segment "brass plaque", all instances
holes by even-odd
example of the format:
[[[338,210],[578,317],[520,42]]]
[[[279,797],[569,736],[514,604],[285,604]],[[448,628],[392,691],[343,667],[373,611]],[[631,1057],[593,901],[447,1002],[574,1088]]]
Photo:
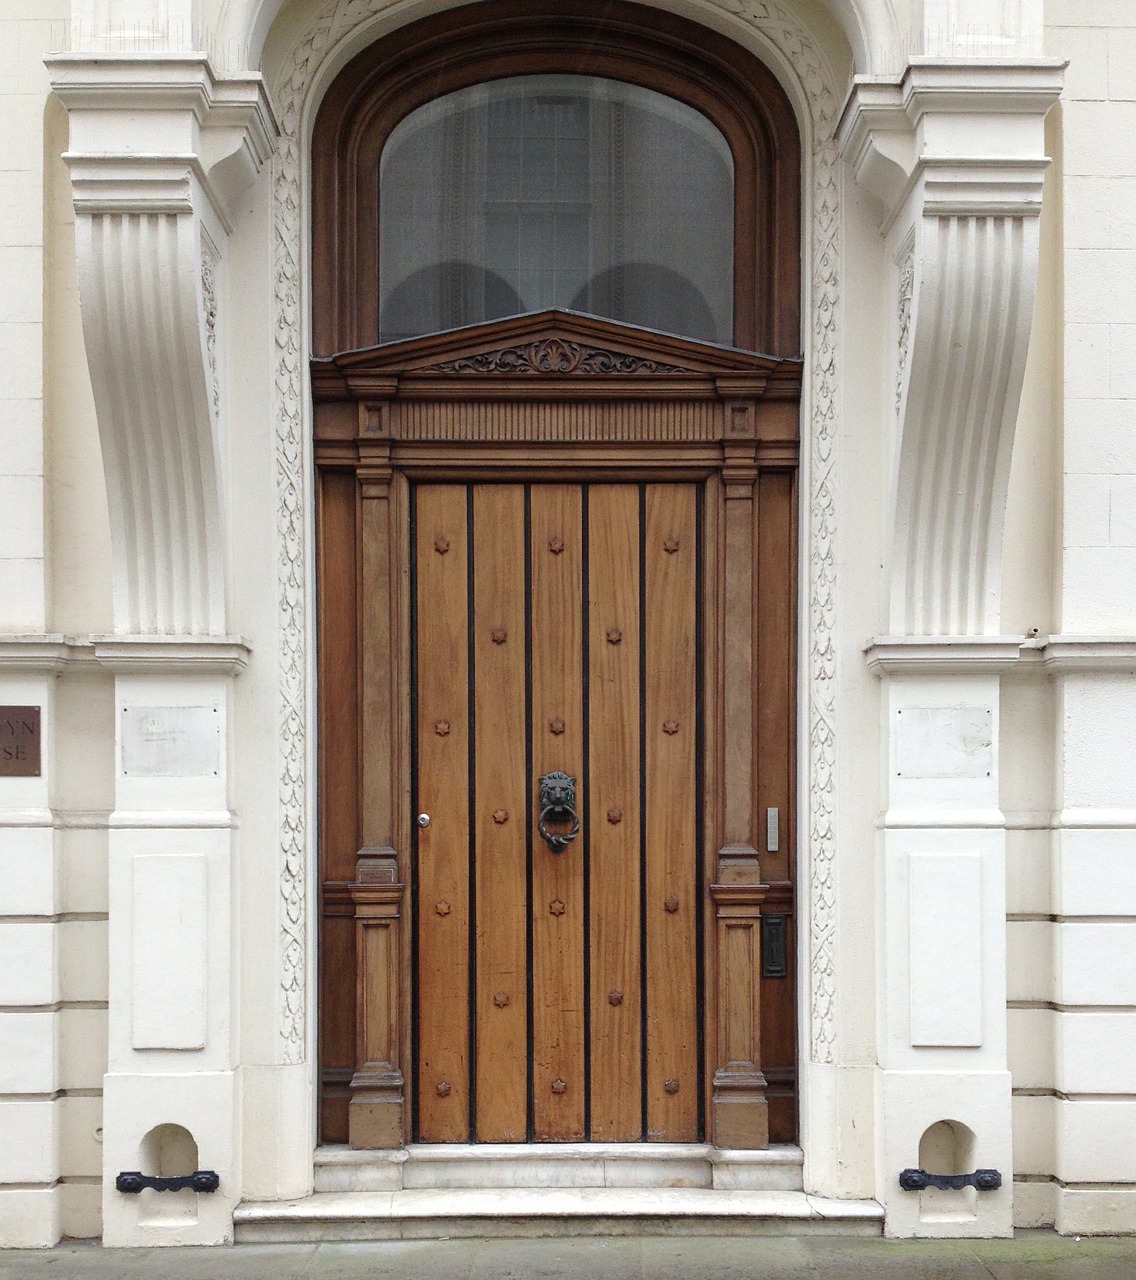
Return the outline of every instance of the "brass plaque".
[[[41,708],[37,706],[0,706],[0,776],[38,777],[41,773]]]

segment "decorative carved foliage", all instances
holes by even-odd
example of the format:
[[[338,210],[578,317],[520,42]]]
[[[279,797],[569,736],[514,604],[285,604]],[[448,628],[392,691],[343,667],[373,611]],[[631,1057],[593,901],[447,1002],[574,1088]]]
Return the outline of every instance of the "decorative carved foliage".
[[[812,134],[812,215],[809,307],[812,319],[809,400],[810,424],[810,473],[808,611],[810,652],[808,661],[809,775],[809,927],[811,986],[809,1039],[812,1061],[829,1063],[835,1060],[835,810],[836,676],[835,620],[836,449],[838,425],[840,265],[840,193],[835,132],[840,103],[826,60],[804,25],[778,0],[715,0],[721,7],[741,18],[773,44],[795,71],[808,104]]]
[[[558,338],[549,338],[522,345],[437,364],[423,371],[456,374],[592,374],[666,374],[690,372],[681,367],[643,358],[630,354],[600,349]]]

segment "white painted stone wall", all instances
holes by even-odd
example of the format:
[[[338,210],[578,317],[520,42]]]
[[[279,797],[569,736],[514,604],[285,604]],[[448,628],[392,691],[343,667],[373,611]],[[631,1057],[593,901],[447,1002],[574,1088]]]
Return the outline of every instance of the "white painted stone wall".
[[[310,786],[289,797],[277,742],[288,727],[295,777],[311,779],[310,616],[295,650],[286,617],[310,598],[310,499],[303,448],[290,459],[299,524],[281,518],[281,415],[303,407],[280,399],[278,167],[217,183],[224,220],[195,187],[193,212],[213,241],[210,286],[193,273],[186,296],[212,324],[217,391],[202,378],[220,511],[209,552],[215,592],[203,629],[244,637],[252,655],[220,638],[91,641],[124,628],[112,591],[111,521],[80,307],[72,176],[57,156],[76,141],[42,60],[65,43],[140,58],[157,50],[211,50],[232,75],[265,65],[279,111],[301,75],[297,44],[323,5],[290,5],[269,34],[276,7],[235,0],[7,0],[0,15],[0,489],[0,702],[42,706],[47,752],[43,778],[0,782],[0,1244],[50,1245],[63,1234],[126,1242],[226,1239],[234,1199],[301,1197],[312,1187],[314,955],[311,919],[286,871],[299,849],[301,891],[314,892]],[[1037,306],[1015,439],[995,617],[973,624],[995,643],[977,659],[942,658],[951,636],[874,676],[860,650],[890,625],[889,511],[899,464],[896,384],[903,381],[903,219],[881,237],[881,211],[913,156],[883,129],[872,176],[838,166],[840,318],[833,663],[826,692],[836,721],[834,900],[810,904],[824,923],[831,988],[802,1009],[802,1124],[810,1190],[883,1199],[893,1234],[994,1234],[1013,1222],[1079,1232],[1136,1227],[1136,680],[1136,64],[1136,7],[1127,0],[1045,0],[1045,53],[1071,60],[1066,91],[1049,118]],[[1016,60],[1040,54],[1041,0],[834,1],[782,4],[816,30],[807,87],[785,72],[803,117],[832,127],[853,69],[899,78],[907,52]],[[129,1203],[109,1187],[115,1170],[137,1166],[145,1131],[172,1122],[193,1131],[204,1165],[224,1172],[225,1195],[206,1205]],[[973,1127],[975,1163],[998,1163],[1008,1182],[996,1200],[923,1198],[894,1189],[927,1126],[947,1117]],[[221,727],[217,774],[192,753],[148,780],[131,774],[132,716],[214,714]],[[767,50],[777,7],[674,1],[674,5]],[[314,93],[383,22],[363,26],[356,16],[302,66]],[[187,966],[147,967],[154,914],[175,898]],[[89,114],[80,147],[160,145],[153,119],[128,138]],[[1011,153],[1027,134],[983,122],[975,148]],[[963,154],[976,124],[947,114],[934,140]],[[302,354],[305,282],[285,307]],[[299,96],[290,125],[302,148],[312,102]],[[935,713],[934,732],[899,730],[900,717]],[[184,113],[170,127],[217,159]],[[199,247],[189,240],[186,258],[163,260],[171,288]],[[919,741],[962,743],[950,766]],[[855,7],[862,17],[845,50],[837,26]],[[804,674],[802,759],[813,751]],[[298,539],[293,562],[279,554],[283,536]],[[806,955],[801,992],[818,980]],[[179,991],[176,1017],[161,995]]]
[[[1136,874],[1136,785],[1131,764],[1136,742],[1136,305],[1131,286],[1136,253],[1136,8],[1106,0],[1046,0],[1046,51],[1069,60],[1065,94],[1051,124],[1062,238],[1056,270],[1065,327],[1054,382],[1064,472],[1058,506],[1058,534],[1045,689],[1034,694],[1038,716],[1049,719],[1052,749],[1037,741],[1036,765],[1053,776],[1052,825],[1044,850],[1033,840],[1011,876],[1009,1014],[1015,1087],[1016,1218],[1022,1225],[1053,1222],[1064,1233],[1131,1231],[1136,1225]]]

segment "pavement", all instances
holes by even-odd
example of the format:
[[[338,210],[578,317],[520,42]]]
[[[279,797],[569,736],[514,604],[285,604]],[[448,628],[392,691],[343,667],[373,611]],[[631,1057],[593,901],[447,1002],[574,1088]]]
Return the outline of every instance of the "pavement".
[[[243,1244],[230,1248],[104,1249],[96,1242],[69,1242],[47,1251],[0,1250],[0,1280],[345,1280],[695,1280],[1006,1280],[1136,1280],[1136,1237],[1061,1237],[1044,1230],[1019,1231],[1011,1241],[897,1241],[843,1237],[658,1237],[452,1240],[270,1245]]]

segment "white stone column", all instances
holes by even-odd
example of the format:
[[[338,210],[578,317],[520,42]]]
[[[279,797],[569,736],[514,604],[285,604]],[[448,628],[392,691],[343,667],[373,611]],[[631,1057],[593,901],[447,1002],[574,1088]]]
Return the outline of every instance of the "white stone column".
[[[201,49],[201,0],[71,0],[71,43],[73,48],[104,52],[129,53]]]
[[[238,1063],[239,1006],[237,998],[240,950],[234,935],[236,823],[229,804],[232,678],[246,662],[245,646],[225,640],[141,640],[108,638],[95,643],[96,660],[115,674],[115,809],[110,818],[109,1044],[104,1091],[104,1244],[215,1244],[232,1240],[232,1210],[241,1196]],[[217,1172],[221,1184],[215,1193],[143,1191],[140,1195],[122,1195],[114,1184],[119,1172],[183,1176],[199,1169]]]
[[[889,517],[886,634],[869,645],[869,665],[882,677],[883,771],[877,925],[879,982],[876,1189],[892,1235],[1009,1235],[1012,1229],[1011,1090],[1006,1048],[1005,824],[999,801],[999,673],[1016,662],[1021,639],[998,637],[1004,517],[1011,452],[1030,332],[1038,262],[1038,218],[1045,167],[1043,119],[1061,89],[1059,63],[939,61],[921,57],[894,83],[864,80],[855,86],[839,130],[842,148],[859,181],[882,202],[881,229],[896,271],[893,496]],[[898,1176],[905,1167],[950,1176],[996,1168],[1002,1188],[902,1190]]]
[[[1042,53],[1043,29],[1043,0],[921,0],[920,52],[929,56],[964,58],[987,57],[1036,57]]]
[[[204,56],[81,54],[51,58],[52,83],[71,116],[70,153],[83,324],[107,481],[114,567],[115,635],[94,640],[95,661],[115,679],[115,806],[109,822],[109,1041],[103,1124],[103,1237],[106,1244],[213,1244],[232,1240],[232,1210],[241,1196],[239,1030],[240,950],[238,932],[236,817],[232,810],[232,678],[247,660],[247,646],[226,634],[229,590],[220,433],[224,399],[217,349],[218,282],[237,195],[253,180],[274,146],[275,126],[260,79],[218,80]],[[200,1169],[219,1174],[217,1191],[118,1191],[120,1172],[182,1177]]]
[[[885,739],[889,743],[884,782],[885,807],[879,838],[880,865],[877,953],[879,988],[877,1103],[877,1196],[887,1207],[887,1232],[892,1235],[1009,1235],[1012,1229],[1011,1083],[1006,1058],[1005,823],[999,804],[999,674],[1017,661],[1019,640],[978,639],[943,642],[912,640],[876,643],[869,650],[869,664],[883,678]],[[1004,1180],[999,1190],[901,1190],[898,1177],[908,1167],[939,1174],[967,1174],[995,1168]]]

